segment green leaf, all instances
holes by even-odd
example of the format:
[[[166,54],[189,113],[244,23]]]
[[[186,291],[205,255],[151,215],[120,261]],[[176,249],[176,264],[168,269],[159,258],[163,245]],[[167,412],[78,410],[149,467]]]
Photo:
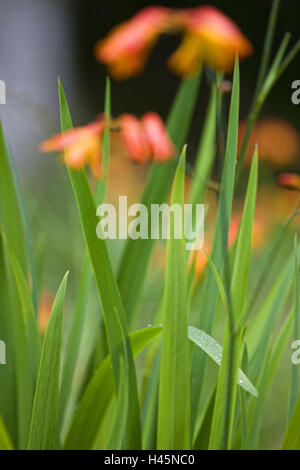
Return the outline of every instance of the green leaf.
[[[4,138],[1,123],[0,126],[0,209],[0,220],[3,231],[6,235],[19,263],[22,270],[27,278],[28,257],[24,224],[21,208],[20,199],[20,195],[18,191],[14,173],[12,168],[12,164],[6,145]]]
[[[203,331],[189,325],[188,330],[188,334],[189,338],[193,343],[204,351],[214,362],[220,366],[223,354],[223,350],[222,346],[217,343],[212,337]],[[240,368],[238,371],[238,376],[236,382],[241,388],[255,397],[258,397],[258,393],[256,389],[249,379]]]
[[[160,370],[159,401],[158,408],[158,425],[157,448],[165,450],[190,449],[190,376],[187,313],[187,270],[185,258],[185,240],[183,230],[180,238],[176,238],[176,226],[181,222],[182,229],[184,222],[184,189],[185,167],[185,149],[181,157],[174,180],[171,199],[171,206],[176,204],[180,211],[180,215],[170,212],[170,238],[167,244],[167,250],[165,284],[163,302],[163,331]]]
[[[86,310],[89,296],[91,289],[93,277],[93,272],[88,253],[85,254],[80,279],[74,315],[71,322],[63,365],[60,392],[58,418],[60,428],[65,416],[67,402],[72,402],[72,397],[74,389],[71,384],[73,380],[85,323],[88,321],[92,321],[92,317],[87,314]],[[102,179],[98,181],[96,189],[96,203],[100,204],[104,202],[105,198],[108,175],[109,167],[109,156],[110,132],[108,128],[103,135],[103,157],[104,175]],[[110,81],[107,77],[105,95],[105,118],[109,121],[111,112]]]
[[[36,379],[40,359],[41,349],[41,342],[36,319],[36,316],[28,284],[20,265],[16,257],[12,247],[5,235],[3,235],[4,243],[7,248],[7,253],[14,277],[23,317],[22,320],[24,324],[25,334],[28,339],[29,351],[31,358],[30,364],[32,368],[32,376]]]
[[[189,202],[193,204],[203,202],[207,184],[211,174],[214,160],[216,143],[215,145],[217,114],[217,93],[216,86],[213,85],[205,122],[200,141],[196,159],[194,171],[193,172],[192,185],[189,197]]]
[[[292,333],[294,316],[294,311],[292,309],[281,328],[279,333],[276,338],[273,345],[271,343],[263,356],[260,365],[260,375],[257,381],[257,386],[259,393],[259,397],[256,401],[251,400],[248,405],[249,429],[248,436],[247,449],[256,449],[258,446],[261,429],[264,415],[265,405],[267,393],[287,345]]]
[[[257,190],[258,168],[258,157],[257,146],[254,151],[248,185],[245,203],[238,238],[233,273],[232,278],[231,293],[234,326],[237,326],[237,322],[242,322],[245,318],[245,308],[247,299],[248,287],[248,282],[250,265],[253,221],[254,221]]]
[[[63,310],[68,272],[64,278],[59,288],[52,307],[43,346],[38,376],[34,399],[29,438],[28,449],[33,450],[54,450],[56,430],[56,423],[58,400],[61,354],[62,332],[62,326]]]
[[[76,411],[67,436],[64,446],[65,449],[71,449],[75,450],[82,449],[88,449],[92,448],[98,432],[100,425],[112,396],[115,389],[113,375],[111,366],[112,364],[111,356],[108,356],[100,365],[87,387]],[[162,327],[149,327],[130,334],[130,338],[132,350],[135,357],[142,351],[144,347],[162,331]]]
[[[256,378],[259,374],[266,356],[270,337],[275,328],[288,297],[293,274],[293,259],[290,259],[280,274],[274,285],[270,291],[262,305],[249,325],[247,329],[247,340],[249,355],[249,371],[252,377]]]
[[[129,342],[124,308],[111,264],[105,240],[98,239],[96,235],[97,219],[95,202],[84,170],[76,171],[69,169],[69,175],[77,205],[83,231],[94,273],[100,298],[109,348],[111,354],[115,380],[118,388],[120,373],[120,357],[124,362],[126,370],[126,379],[129,383],[129,404],[126,410],[127,416],[126,448],[131,449],[138,449],[141,445],[140,420],[135,368]],[[59,91],[61,115],[61,126],[63,131],[73,127],[65,95],[59,82]],[[126,357],[124,353],[124,339],[125,343]]]
[[[293,341],[297,341],[299,338],[299,284],[299,270],[298,266],[297,239],[297,235],[295,238],[294,259],[295,257],[294,282],[294,328]],[[297,399],[299,392],[299,381],[298,364],[292,364],[291,377],[291,383],[289,400],[288,415],[288,422],[292,415]]]
[[[292,415],[290,421],[290,423],[288,427],[284,437],[282,446],[282,450],[300,450],[300,434],[299,430],[300,410],[300,395],[298,395],[298,399]]]
[[[140,298],[142,293],[147,269],[155,241],[150,238],[146,240],[139,239],[135,240],[128,239],[122,258],[118,278],[118,282],[128,318],[131,325],[134,323],[134,315]],[[200,77],[187,78],[181,85],[174,102],[167,123],[167,129],[172,140],[178,149],[181,149],[185,141],[192,117],[196,102],[197,92],[199,87]],[[152,165],[150,177],[142,198],[141,203],[149,208],[151,204],[161,204],[165,202],[168,197],[177,163],[176,159],[174,159],[163,164],[156,163]],[[151,221],[149,217],[149,231],[151,228]]]
[[[1,415],[0,416],[0,450],[13,450],[14,448],[12,443],[11,438],[6,427]]]
[[[258,160],[257,149],[255,149],[249,179],[245,203],[238,238],[231,284],[230,303],[225,327],[224,350],[221,366],[218,379],[215,405],[209,447],[213,449],[231,448],[231,443],[237,396],[237,389],[236,385],[242,349],[243,325],[248,289],[248,282],[250,263],[252,232],[255,210],[257,188]]]
[[[219,201],[211,259],[218,273],[222,273],[224,260],[223,246],[227,246],[228,233],[231,215],[231,211],[234,187],[235,170],[236,162],[239,115],[239,67],[237,62],[235,66],[229,118],[227,141],[221,183],[221,191]],[[200,310],[200,317],[197,323],[198,327],[210,334],[212,330],[217,302],[218,294],[218,287],[214,275],[212,271],[208,271],[204,283],[202,300]],[[196,418],[200,399],[205,367],[206,357],[201,351],[195,350],[193,355],[192,374],[192,423]]]
[[[17,411],[18,425],[18,447],[22,449],[26,448],[30,423],[34,390],[34,386],[37,374],[40,352],[40,342],[32,300],[24,274],[13,251],[12,247],[3,233],[2,237],[6,262],[6,275],[8,280],[9,292],[9,325],[12,341],[12,348],[14,361],[16,384]]]

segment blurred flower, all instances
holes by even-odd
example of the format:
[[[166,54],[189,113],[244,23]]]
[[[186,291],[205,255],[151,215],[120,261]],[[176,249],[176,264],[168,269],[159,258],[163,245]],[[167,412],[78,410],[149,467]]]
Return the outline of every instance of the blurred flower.
[[[195,273],[195,282],[197,283],[201,278],[208,263],[208,259],[205,252],[210,256],[212,248],[212,242],[210,238],[211,233],[205,233],[205,246],[201,249],[191,251],[189,257],[188,266],[189,270],[194,269]]]
[[[195,253],[196,254],[192,255],[192,261],[194,258],[195,262],[195,278],[196,282],[200,279],[208,263],[208,259],[205,253],[206,250],[207,253],[207,249],[205,250],[201,249],[191,253]],[[193,261],[190,262],[193,263]]]
[[[262,212],[260,208],[256,208],[253,224],[252,233],[252,248],[253,250],[261,248],[265,244],[267,240],[267,236],[270,228],[266,217],[264,212]],[[238,236],[241,221],[242,217],[242,210],[236,210],[233,214],[231,218],[229,230],[228,241],[228,248],[231,248],[235,242]]]
[[[257,208],[256,212],[259,211],[260,219],[264,221],[265,225],[273,229],[279,224],[286,223],[287,220],[295,210],[299,202],[299,193],[296,191],[290,191],[275,184],[263,184],[258,188],[257,201]]]
[[[131,158],[138,163],[146,163],[152,158],[156,161],[163,162],[171,158],[175,153],[175,148],[168,135],[164,124],[159,115],[153,112],[148,112],[140,120],[130,114],[123,114],[118,118],[106,123],[102,114],[99,121],[93,122],[85,126],[76,128],[57,135],[41,143],[39,147],[41,152],[51,152],[56,151],[64,153],[64,160],[67,166],[75,170],[82,168],[86,165],[90,165],[94,177],[98,178],[102,173],[101,158],[102,160],[102,137],[105,129],[116,130],[120,131],[124,146]]]
[[[299,155],[300,143],[299,135],[293,127],[284,120],[273,119],[264,120],[258,121],[253,130],[250,138],[245,161],[246,163],[250,164],[252,158],[254,145],[258,144],[259,148],[259,155],[260,159],[269,163],[276,168],[283,168],[296,163]],[[245,122],[241,122],[239,128],[239,147],[240,147],[244,136],[246,124]]]
[[[225,14],[213,7],[209,6],[199,7],[185,10],[185,17],[183,23],[185,32],[182,43],[169,60],[169,64],[173,70],[181,75],[188,75],[197,72],[199,68],[204,63],[216,70],[230,72],[233,68],[236,54],[241,60],[252,53],[252,45],[239,29]]]
[[[150,148],[147,141],[146,136],[140,121],[134,116],[130,114],[123,114],[120,118],[121,133],[125,147],[128,153],[132,159],[140,163],[144,163],[149,161],[150,157]]]
[[[45,334],[47,327],[51,311],[52,306],[54,301],[55,295],[51,292],[45,289],[44,289],[41,294],[41,298],[39,302],[38,311],[38,327],[41,334]]]
[[[148,112],[139,120],[134,116],[127,114],[125,114],[120,117],[120,122],[121,132],[128,154],[136,161],[140,163],[145,163],[152,157],[154,160],[162,162],[171,158],[175,153],[175,149],[168,135],[164,124],[159,115],[153,112]]]
[[[292,173],[283,173],[278,176],[278,181],[279,185],[287,189],[293,190],[300,191],[300,176],[296,174]]]
[[[102,136],[105,126],[105,122],[103,120],[99,121],[93,122],[85,126],[76,128],[57,135],[41,143],[39,148],[41,152],[52,152],[56,151],[64,153],[64,160],[67,166],[73,169],[82,169],[86,164],[90,165],[93,175],[97,178],[101,175],[101,168]]]
[[[156,6],[144,8],[131,19],[115,27],[104,40],[100,40],[96,45],[96,58],[108,66],[110,74],[117,79],[126,79],[142,72],[151,51],[161,34],[167,32],[183,32],[184,36],[181,45],[169,60],[171,68],[180,75],[189,75],[197,72],[204,62],[214,69],[227,72],[232,70],[236,55],[243,59],[252,53],[252,45],[235,24],[224,14],[215,8],[208,6],[179,10]]]
[[[98,60],[107,64],[111,75],[118,79],[125,79],[133,75],[140,74],[143,70],[146,62],[151,51],[159,37],[159,35],[173,26],[173,11],[167,8],[154,6],[145,8],[135,15],[132,19],[121,24],[114,28],[108,35],[106,39],[99,41],[96,45],[96,56]]]
[[[175,149],[166,131],[165,125],[159,115],[153,112],[147,112],[142,118],[142,123],[148,144],[151,149],[151,151],[154,160],[161,161],[169,160],[175,153]]]

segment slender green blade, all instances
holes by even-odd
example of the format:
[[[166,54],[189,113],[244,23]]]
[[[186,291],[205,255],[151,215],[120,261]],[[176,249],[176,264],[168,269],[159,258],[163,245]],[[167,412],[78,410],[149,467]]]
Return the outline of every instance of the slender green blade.
[[[167,245],[167,253],[163,309],[163,322],[164,328],[163,332],[161,357],[158,414],[158,426],[157,447],[164,450],[181,449],[190,449],[190,374],[187,314],[187,269],[185,259],[185,242],[183,230],[180,238],[176,238],[175,233],[177,223],[183,227],[184,213],[184,188],[185,166],[185,149],[181,157],[174,180],[171,199],[171,205],[176,204],[180,211],[180,215],[170,212],[170,238]]]
[[[28,254],[26,244],[26,236],[17,186],[14,174],[4,138],[1,123],[0,125],[0,195],[0,219],[3,230],[7,237],[17,258],[23,272],[27,277],[28,259]]]
[[[242,340],[243,331],[242,324],[247,298],[252,236],[252,230],[254,218],[257,189],[258,161],[257,148],[254,153],[240,229],[237,244],[235,260],[233,270],[230,295],[231,303],[228,313],[225,329],[224,350],[217,386],[216,399],[214,411],[209,445],[211,449],[230,448],[231,444],[233,426],[237,395],[237,388],[236,384],[238,376],[238,369],[241,356]]]
[[[57,292],[51,311],[43,346],[40,364],[34,399],[33,406],[29,438],[28,449],[33,450],[50,450],[54,449],[55,442],[58,399],[61,356],[62,330],[63,309],[65,296],[68,272],[64,278]]]
[[[27,445],[35,383],[39,359],[39,350],[40,346],[32,300],[24,275],[11,246],[4,234],[2,236],[4,250],[6,271],[6,277],[8,281],[9,298],[8,309],[9,314],[8,318],[12,344],[10,346],[14,359],[15,377],[18,429],[18,448],[25,449]]]
[[[41,342],[37,324],[35,312],[31,295],[27,281],[11,245],[4,235],[4,242],[7,247],[7,252],[12,270],[19,299],[23,317],[22,320],[24,324],[25,334],[28,339],[29,348],[29,352],[31,359],[30,363],[32,370],[32,376],[36,379],[40,357],[41,349]]]
[[[248,405],[249,429],[248,436],[247,449],[257,449],[262,426],[265,408],[265,404],[268,390],[275,374],[292,333],[294,316],[294,312],[292,309],[282,326],[273,346],[270,343],[269,347],[264,356],[260,366],[261,373],[259,378],[257,381],[257,386],[259,393],[259,398],[254,401],[251,400]]]
[[[223,352],[222,346],[217,343],[215,339],[203,331],[189,325],[188,332],[189,338],[193,343],[204,351],[214,362],[220,366],[222,358]],[[258,393],[255,387],[249,379],[241,369],[239,369],[237,378],[236,383],[244,390],[255,397],[257,397]]]
[[[204,197],[208,181],[211,174],[214,160],[216,144],[215,145],[216,133],[217,111],[217,93],[216,86],[213,85],[205,122],[201,137],[197,154],[195,166],[193,174],[192,185],[189,197],[189,202],[193,204],[203,202]]]
[[[14,449],[12,441],[4,422],[1,415],[0,416],[0,450],[12,450]]]
[[[134,324],[134,316],[140,297],[142,293],[147,269],[155,241],[150,238],[146,240],[139,239],[135,240],[128,239],[122,258],[118,278],[118,282],[128,318],[129,318],[130,324]],[[168,131],[171,138],[177,148],[181,149],[185,141],[195,106],[200,77],[187,78],[181,85],[173,105],[168,119],[167,126]],[[152,165],[150,177],[142,198],[141,203],[149,208],[151,204],[160,204],[165,202],[168,197],[177,163],[176,158],[164,164],[156,163]],[[151,228],[151,220],[149,217],[149,231]]]
[[[300,396],[299,394],[297,402],[290,420],[290,423],[285,434],[282,446],[283,451],[284,450],[300,450],[300,434],[299,430],[300,410]]]
[[[211,259],[218,273],[222,273],[224,260],[223,246],[227,246],[228,235],[234,187],[235,169],[236,164],[237,146],[239,115],[239,69],[238,62],[236,62],[234,74],[231,102],[229,117],[228,132],[223,170],[221,184],[221,192],[219,200],[216,224]],[[218,295],[218,289],[213,272],[208,270],[203,287],[203,295],[200,310],[200,317],[196,326],[210,334],[212,330]],[[192,368],[192,423],[196,419],[200,398],[205,366],[206,356],[201,351],[195,350],[194,352]]]
[[[251,251],[252,237],[252,230],[255,212],[258,177],[258,156],[257,147],[256,147],[253,156],[246,197],[240,228],[238,239],[232,278],[231,294],[234,319],[234,324],[237,325],[237,322],[244,320],[245,314],[245,309],[247,298]]]
[[[141,445],[140,420],[135,368],[129,343],[125,313],[120,294],[112,268],[105,240],[98,239],[96,235],[96,229],[98,221],[96,214],[96,205],[84,170],[78,171],[69,170],[69,175],[77,205],[81,222],[83,232],[86,242],[96,281],[100,298],[110,353],[111,353],[115,380],[118,388],[120,373],[120,358],[122,357],[127,371],[126,378],[129,382],[129,404],[126,411],[128,415],[127,422],[126,442],[126,447],[130,449],[138,449]],[[72,127],[72,123],[66,98],[60,83],[59,84],[59,91],[61,115],[61,123],[62,131],[66,130]],[[124,339],[125,337],[126,357],[124,357]]]
[[[93,277],[92,267],[89,258],[88,253],[86,253],[83,263],[80,279],[75,310],[68,336],[66,351],[64,357],[59,402],[58,418],[60,425],[63,423],[67,403],[72,401],[72,383],[74,376],[77,361],[85,323],[88,321],[92,321],[92,317],[87,314],[86,310],[89,296],[91,289]],[[103,155],[104,177],[97,183],[96,192],[96,203],[100,204],[104,202],[105,198],[108,175],[109,167],[109,155],[110,133],[108,128],[103,135]],[[111,104],[110,81],[107,77],[105,95],[105,119],[109,120],[111,112]]]
[[[110,354],[99,366],[85,391],[77,409],[70,427],[64,446],[65,449],[88,449],[92,448],[104,415],[112,397],[115,388],[112,369],[112,362]],[[133,353],[135,358],[151,340],[161,333],[162,327],[149,327],[130,334],[130,339]]]
[[[295,239],[294,257],[295,259],[294,284],[294,328],[293,341],[297,342],[299,339],[299,270],[298,265],[297,240],[297,236]],[[291,379],[291,383],[289,400],[288,415],[288,422],[292,415],[294,408],[296,404],[299,391],[299,378],[298,365],[293,363],[292,362]]]

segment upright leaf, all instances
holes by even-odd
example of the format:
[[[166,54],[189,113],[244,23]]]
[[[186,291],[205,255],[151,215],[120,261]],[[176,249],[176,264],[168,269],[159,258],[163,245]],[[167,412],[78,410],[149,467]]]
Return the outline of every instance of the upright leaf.
[[[164,328],[163,332],[160,372],[158,415],[158,428],[157,445],[158,449],[170,450],[175,449],[190,449],[190,378],[188,332],[187,315],[187,269],[185,259],[185,242],[183,230],[181,238],[176,239],[175,235],[176,225],[181,223],[183,229],[184,217],[184,187],[185,165],[185,151],[183,151],[177,170],[172,191],[171,204],[176,204],[180,211],[180,215],[170,212],[170,239],[167,245],[167,252],[165,282],[163,305],[163,322]]]
[[[129,390],[129,404],[126,411],[127,417],[126,448],[131,449],[138,449],[141,445],[140,422],[136,378],[135,367],[131,351],[127,328],[125,313],[120,294],[112,268],[105,240],[98,239],[96,235],[97,220],[95,202],[84,170],[77,171],[69,170],[69,175],[77,205],[83,231],[95,277],[101,302],[109,349],[111,354],[115,380],[118,389],[121,368],[120,363],[120,357],[125,367]],[[72,127],[72,123],[67,102],[61,85],[59,82],[59,91],[61,115],[62,132]],[[124,346],[126,350],[126,358],[124,354]]]
[[[211,259],[218,273],[222,273],[224,260],[223,245],[227,247],[227,243],[231,212],[234,184],[237,149],[238,128],[239,118],[239,67],[237,61],[235,67],[229,117],[227,141],[221,183],[221,193],[219,199],[217,217]],[[214,319],[218,294],[218,287],[214,275],[212,271],[208,271],[204,282],[202,303],[201,303],[199,320],[197,326],[209,334],[211,333]],[[199,403],[206,360],[205,355],[196,349],[194,352],[192,370],[192,420],[196,419],[197,410]]]
[[[55,441],[59,385],[61,354],[63,309],[68,272],[64,278],[59,288],[52,307],[43,346],[33,406],[30,431],[29,438],[28,449],[35,450],[50,450],[54,449]]]
[[[245,309],[248,290],[248,278],[249,274],[252,234],[252,230],[254,218],[257,188],[258,161],[257,148],[254,153],[240,229],[237,244],[236,253],[232,277],[230,297],[231,300],[225,327],[224,349],[221,366],[219,373],[214,411],[209,445],[211,449],[222,449],[231,447],[232,434],[237,395],[237,387],[236,385],[241,357],[243,330],[243,318],[245,315]]]

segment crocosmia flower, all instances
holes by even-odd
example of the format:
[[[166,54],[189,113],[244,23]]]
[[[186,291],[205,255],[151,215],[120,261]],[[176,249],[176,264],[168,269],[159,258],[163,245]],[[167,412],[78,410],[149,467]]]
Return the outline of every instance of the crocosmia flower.
[[[100,40],[96,45],[96,56],[98,60],[108,65],[109,71],[112,76],[118,79],[125,79],[133,75],[137,75],[143,71],[145,64],[152,49],[161,34],[171,26],[172,22],[172,10],[162,7],[147,7],[139,12],[131,19],[115,27],[104,40]]]
[[[142,123],[148,144],[150,146],[152,155],[154,160],[161,161],[165,161],[170,159],[174,154],[174,147],[167,133],[163,122],[159,115],[153,112],[149,112],[144,115],[142,119]]]
[[[130,114],[125,114],[120,117],[121,136],[122,134],[123,142],[128,154],[130,155],[132,159],[140,163],[144,163],[150,160],[151,150],[148,144],[145,133],[140,121],[134,116]]]
[[[63,152],[65,164],[74,170],[82,168],[86,165],[90,166],[94,177],[98,178],[101,174],[101,163],[102,137],[105,126],[104,120],[93,122],[85,126],[76,128],[57,135],[41,143],[39,148],[41,152],[55,152],[53,151]]]
[[[184,34],[182,43],[169,60],[169,64],[173,70],[181,75],[188,75],[197,72],[203,62],[214,69],[226,72],[230,72],[233,68],[236,54],[241,60],[251,54],[252,50],[252,45],[235,24],[224,14],[215,8],[210,6],[204,6],[196,8],[185,10],[184,27]]]
[[[129,114],[122,115],[120,118],[120,122],[121,134],[128,153],[132,159],[140,163],[145,163],[151,158],[154,160],[162,162],[172,158],[175,153],[175,149],[168,135],[164,124],[159,115],[153,112],[146,113],[140,120]]]
[[[283,173],[278,176],[278,181],[279,185],[287,189],[293,190],[300,191],[300,177],[298,174],[290,173]]]
[[[102,175],[102,138],[105,130],[117,130],[120,132],[124,146],[129,156],[135,161],[142,164],[147,163],[151,159],[156,161],[163,162],[171,158],[175,155],[175,148],[170,139],[165,128],[164,124],[159,115],[153,112],[148,112],[140,120],[131,114],[124,114],[117,118],[105,121],[103,114],[99,116],[99,120],[91,123],[85,126],[76,128],[57,135],[41,143],[39,148],[41,152],[61,152],[67,166],[75,170],[80,169],[87,165],[91,167],[92,174],[96,178]]]
[[[99,41],[96,45],[96,58],[107,65],[112,76],[122,80],[141,73],[144,69],[145,64],[152,49],[162,33],[172,33],[177,32],[183,35],[183,40],[177,51],[169,58],[169,63],[172,69],[181,76],[190,75],[197,72],[204,63],[216,70],[227,72],[232,70],[236,54],[241,59],[246,57],[253,51],[250,43],[237,26],[224,14],[214,7],[206,6],[189,9],[173,9],[157,6],[144,8],[131,19],[115,27],[104,40]]]
[[[250,165],[252,160],[254,145],[258,144],[259,148],[259,158],[277,170],[283,169],[297,164],[299,160],[299,156],[300,138],[298,132],[285,120],[271,118],[273,119],[265,119],[257,122],[255,125],[251,135],[246,153],[245,163]],[[241,122],[239,128],[239,147],[240,149],[244,137],[246,126],[246,122]]]

